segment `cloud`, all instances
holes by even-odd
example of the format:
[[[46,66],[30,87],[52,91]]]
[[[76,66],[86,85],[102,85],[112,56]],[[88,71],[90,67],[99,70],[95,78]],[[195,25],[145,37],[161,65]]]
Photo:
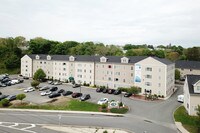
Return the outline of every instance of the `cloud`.
[[[31,1],[23,0],[1,0],[0,11],[0,19],[1,23],[0,28],[0,36],[3,37],[22,35],[30,39],[39,36],[53,40],[64,41],[68,40],[85,41],[95,41],[110,44],[124,44],[128,43],[141,44],[145,43],[148,44],[169,44],[169,43],[182,45],[187,47],[191,46],[198,45],[200,40],[199,36],[200,32],[200,1],[196,0],[191,1],[187,0],[175,0],[171,1],[161,0],[156,0],[152,1],[146,0],[128,0],[124,1],[118,0],[101,0],[97,1],[89,0],[80,0],[82,1],[74,0],[35,0]]]

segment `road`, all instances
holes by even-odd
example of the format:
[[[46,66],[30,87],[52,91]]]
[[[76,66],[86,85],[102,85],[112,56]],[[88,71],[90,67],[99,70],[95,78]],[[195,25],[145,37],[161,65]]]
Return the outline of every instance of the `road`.
[[[128,98],[122,98],[123,102],[130,107],[130,111],[123,117],[96,116],[92,116],[83,114],[62,114],[61,124],[66,125],[74,125],[89,126],[110,127],[121,128],[129,130],[133,132],[140,133],[147,131],[147,133],[160,133],[162,130],[162,133],[176,133],[177,131],[173,119],[173,113],[177,107],[181,105],[176,99],[178,95],[183,93],[182,86],[178,86],[178,90],[168,99],[164,101],[147,101],[149,102],[143,101],[135,100]],[[39,113],[17,112],[4,112],[0,111],[0,122],[28,123],[37,125],[30,130],[34,131],[38,131],[36,132],[39,133],[43,131],[48,129],[42,129],[41,124],[58,124],[58,114],[54,113]],[[81,92],[84,93],[88,93],[93,97],[88,101],[96,103],[100,98],[105,97],[109,98],[109,100],[116,100],[120,101],[122,96],[118,95],[118,96],[100,93],[96,93],[95,89],[90,89],[81,87]],[[8,88],[1,89],[2,92],[7,94],[14,93],[20,94],[24,91],[18,88],[25,88],[31,85],[28,79],[25,83],[12,86]],[[36,103],[40,103],[48,101],[50,99],[47,97],[43,97],[39,95],[39,92],[32,92],[27,94],[27,100],[29,100]],[[60,85],[59,88],[60,89],[72,90],[74,92],[79,92],[80,88],[73,88],[68,85]],[[1,127],[2,130],[8,129],[5,127]],[[42,83],[41,86],[47,85],[46,83]],[[50,133],[51,131],[47,132]]]

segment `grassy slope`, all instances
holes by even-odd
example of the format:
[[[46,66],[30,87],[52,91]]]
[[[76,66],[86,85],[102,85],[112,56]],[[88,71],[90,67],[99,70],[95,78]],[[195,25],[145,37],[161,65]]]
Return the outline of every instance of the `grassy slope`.
[[[174,115],[175,121],[181,122],[185,129],[186,129],[191,133],[197,133],[197,127],[196,123],[197,117],[195,116],[189,116],[186,111],[184,107],[185,106],[183,106],[179,107],[175,112]]]

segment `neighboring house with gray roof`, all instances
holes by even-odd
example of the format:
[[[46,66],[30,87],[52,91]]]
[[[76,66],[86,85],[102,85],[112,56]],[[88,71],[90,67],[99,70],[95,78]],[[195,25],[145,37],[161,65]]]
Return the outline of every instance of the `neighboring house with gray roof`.
[[[186,77],[187,74],[194,75],[200,75],[200,61],[191,61],[181,60],[177,60],[175,63],[176,70],[177,69],[180,71],[181,75],[181,77]]]
[[[142,61],[149,60],[150,58],[150,65],[155,72],[150,74],[149,75],[156,81],[152,80],[152,84],[157,86],[148,87],[148,91],[145,92],[149,94],[152,89],[151,95],[152,94],[162,95],[166,97],[170,96],[174,88],[174,84],[172,84],[174,77],[174,63],[166,59],[161,59],[156,57],[136,56],[125,57],[121,56],[101,56],[79,55],[46,55],[40,54],[42,55],[31,54],[33,55],[26,55],[21,58],[21,74],[25,76],[32,77],[39,68],[43,69],[46,74],[48,79],[57,79],[63,81],[69,80],[69,77],[73,77],[77,83],[86,83],[92,85],[105,86],[111,88],[117,89],[119,87],[129,87],[137,84],[135,82],[136,75],[135,64]],[[161,73],[162,77],[159,81],[158,78],[156,70],[162,69]],[[148,75],[149,72],[145,71],[140,74],[143,75]],[[138,86],[143,88],[141,93],[144,94],[144,88],[146,87],[138,85]],[[147,65],[143,64],[142,68],[146,69]],[[163,89],[161,92],[157,90],[158,88]],[[170,90],[165,88],[170,88]]]
[[[186,78],[184,85],[184,106],[187,111],[189,115],[196,115],[196,109],[199,104],[200,106],[200,75],[187,75]]]

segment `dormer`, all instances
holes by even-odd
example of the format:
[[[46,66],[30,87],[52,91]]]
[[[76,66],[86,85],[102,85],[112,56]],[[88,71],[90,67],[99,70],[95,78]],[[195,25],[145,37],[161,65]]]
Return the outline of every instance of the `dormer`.
[[[51,60],[52,57],[49,55],[47,55],[47,60]]]
[[[129,58],[125,57],[121,58],[121,63],[129,63]]]
[[[100,62],[107,62],[107,58],[103,56],[103,57],[100,58]]]
[[[34,57],[39,60],[41,58],[39,57],[41,56],[37,55]]]
[[[74,56],[70,56],[69,59],[69,61],[75,61],[75,57]]]
[[[200,93],[200,80],[198,81],[194,84],[193,83],[194,93]]]

